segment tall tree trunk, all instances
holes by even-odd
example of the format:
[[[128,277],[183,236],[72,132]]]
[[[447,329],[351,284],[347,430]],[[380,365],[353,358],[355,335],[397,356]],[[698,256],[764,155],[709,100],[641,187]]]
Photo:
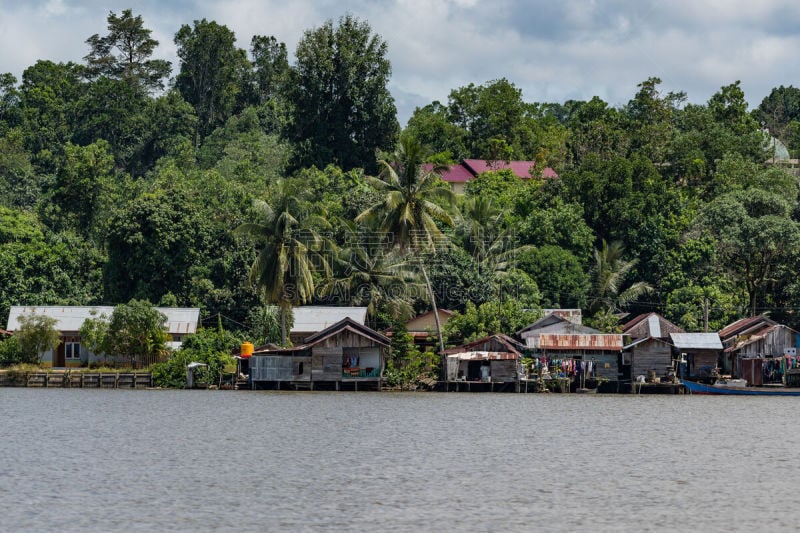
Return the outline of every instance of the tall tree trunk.
[[[439,343],[440,355],[444,350],[443,339],[435,296],[422,260],[420,258],[420,266],[426,285],[431,302],[433,310]]]

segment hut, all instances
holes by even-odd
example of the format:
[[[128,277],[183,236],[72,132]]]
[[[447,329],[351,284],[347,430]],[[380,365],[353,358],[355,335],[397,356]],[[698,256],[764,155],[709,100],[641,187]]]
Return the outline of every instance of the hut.
[[[723,348],[718,333],[671,333],[670,337],[675,348],[681,355],[681,360],[686,360],[685,367],[680,370],[681,376],[702,380],[707,380],[715,376],[718,372],[718,360]]]
[[[519,342],[504,334],[495,334],[445,350],[447,381],[476,381],[498,383],[518,382],[519,377],[518,368],[518,363],[524,348]]]
[[[327,388],[333,387],[338,391],[342,383],[352,385],[354,389],[363,388],[380,388],[383,371],[390,343],[387,337],[348,317],[347,317],[304,339],[303,344],[286,348],[260,348],[254,351],[250,359],[250,380],[252,388],[282,388],[282,384],[287,384],[293,388],[306,387],[313,390],[315,386]]]

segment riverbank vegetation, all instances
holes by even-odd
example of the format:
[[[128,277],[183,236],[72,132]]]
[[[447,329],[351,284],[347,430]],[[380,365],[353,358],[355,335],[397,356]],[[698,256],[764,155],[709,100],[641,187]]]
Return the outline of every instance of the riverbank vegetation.
[[[44,58],[27,68],[19,81],[7,73],[0,80],[0,318],[15,304],[84,305],[150,302],[156,305],[198,307],[213,332],[220,316],[227,331],[243,332],[214,339],[203,362],[225,367],[221,353],[257,330],[265,343],[286,339],[288,309],[301,304],[369,306],[369,325],[381,329],[436,306],[457,312],[438,344],[499,332],[511,333],[546,307],[582,308],[589,323],[609,332],[618,328],[620,312],[656,311],[689,330],[716,329],[743,315],[765,312],[795,328],[800,233],[797,178],[787,157],[800,154],[800,89],[780,86],[752,110],[738,81],[728,79],[706,103],[689,103],[685,92],[664,92],[657,76],[641,81],[626,104],[615,107],[597,97],[586,101],[540,102],[527,100],[510,79],[481,80],[453,89],[446,100],[418,107],[402,129],[388,85],[391,72],[386,43],[366,22],[347,15],[305,31],[291,59],[284,44],[269,35],[237,36],[225,26],[205,19],[176,28],[177,65],[152,58],[158,46],[142,18],[127,10],[109,15],[107,30],[87,38],[87,56],[75,62],[55,63]],[[489,170],[467,184],[464,195],[455,197],[434,171],[467,158],[535,161],[531,179],[521,180],[506,170]],[[418,357],[416,374],[425,375],[429,364]],[[177,366],[157,370],[177,380]],[[396,363],[397,375],[414,367]],[[121,343],[114,353],[135,353]],[[253,311],[278,308],[277,316]],[[201,350],[189,341],[184,350]]]

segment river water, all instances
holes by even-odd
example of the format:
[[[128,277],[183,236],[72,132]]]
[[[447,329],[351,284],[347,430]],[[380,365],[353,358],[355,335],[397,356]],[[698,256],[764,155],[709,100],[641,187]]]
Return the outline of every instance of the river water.
[[[4,531],[590,531],[795,531],[800,493],[797,458],[800,434],[796,421],[798,399],[661,396],[299,392],[92,390],[0,388],[0,451],[0,528]]]

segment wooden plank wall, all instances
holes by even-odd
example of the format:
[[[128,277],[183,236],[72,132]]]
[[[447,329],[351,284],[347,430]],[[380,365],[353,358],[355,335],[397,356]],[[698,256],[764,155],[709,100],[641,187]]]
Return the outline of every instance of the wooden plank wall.
[[[492,382],[513,382],[517,380],[517,360],[490,360],[490,374]]]
[[[633,347],[632,368],[632,378],[641,375],[647,376],[649,370],[655,370],[657,376],[665,376],[672,360],[672,351],[670,346],[657,342],[645,342]]]

